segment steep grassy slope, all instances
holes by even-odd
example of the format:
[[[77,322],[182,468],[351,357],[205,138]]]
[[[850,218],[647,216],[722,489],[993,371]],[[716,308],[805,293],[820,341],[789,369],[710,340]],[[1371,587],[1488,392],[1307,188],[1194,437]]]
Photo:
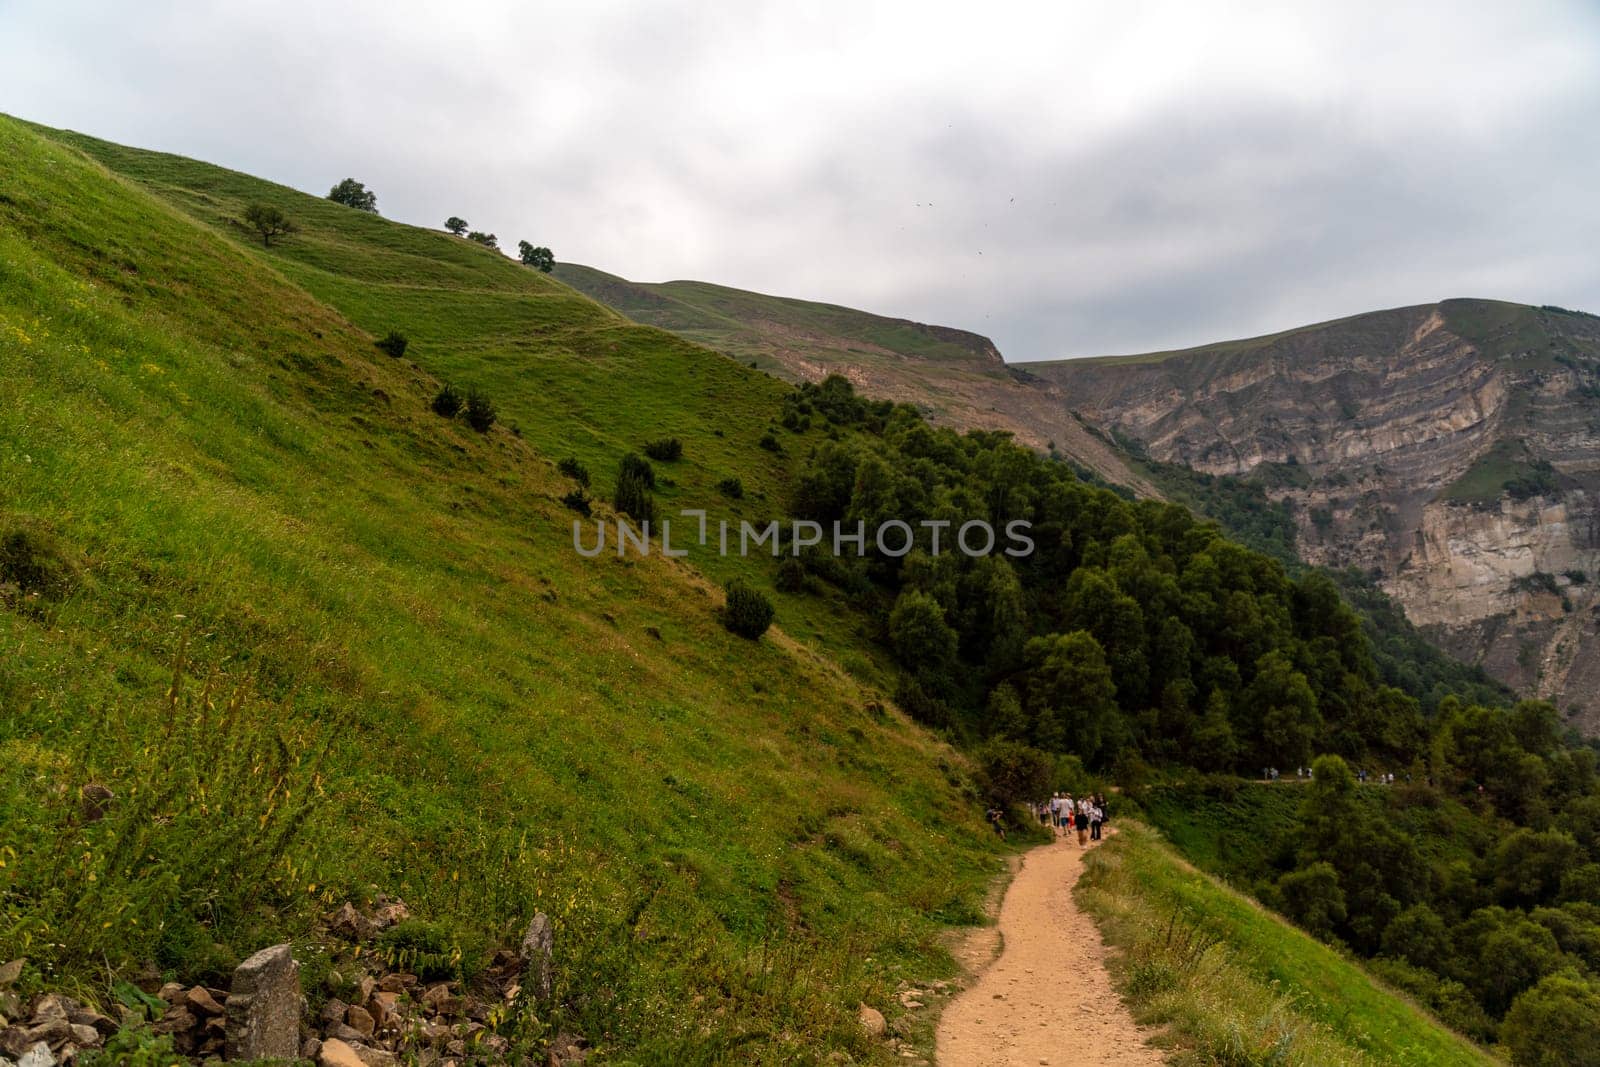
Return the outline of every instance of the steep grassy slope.
[[[990,339],[961,330],[891,318],[839,306],[761,294],[698,281],[637,283],[578,264],[557,264],[556,277],[638,322],[656,325],[794,381],[815,381],[834,373],[845,375],[867,395],[918,405],[932,420],[962,429],[1003,429],[1035,449],[1052,451],[1107,480],[1149,496],[1160,495],[1140,474],[1127,467],[1118,451],[1084,429],[1052,386],[1006,364]]]
[[[0,956],[27,955],[54,979],[100,987],[106,972],[145,960],[201,978],[270,938],[304,936],[315,913],[376,888],[401,895],[472,953],[513,935],[536,907],[556,915],[560,1002],[538,1025],[575,1027],[610,1053],[692,1062],[738,1041],[744,1059],[794,1063],[834,1048],[872,1057],[852,1020],[858,999],[885,1005],[898,975],[941,968],[939,924],[967,917],[992,861],[982,827],[959,792],[959,758],[880,706],[822,647],[848,644],[847,615],[818,617],[814,649],[777,630],[757,645],[729,636],[714,620],[715,592],[691,566],[658,558],[582,560],[573,552],[554,459],[575,453],[606,483],[621,451],[668,432],[687,442],[671,497],[727,512],[707,486],[728,475],[773,500],[787,491],[793,460],[754,449],[782,386],[710,352],[620,319],[559,285],[477,247],[191,162],[0,122],[0,722]],[[489,391],[507,422],[484,436],[433,415],[426,405],[444,378]],[[302,232],[267,250],[228,222],[246,199],[281,204]],[[105,821],[82,823],[75,793],[92,780],[119,794]],[[371,344],[391,327],[413,336],[409,358],[394,361]],[[67,145],[87,147],[120,178]]]
[[[1169,1026],[1172,1045],[1189,1052],[1188,1062],[1215,1064],[1350,1065],[1476,1065],[1497,1062],[1346,958],[1183,862],[1151,830],[1132,824],[1088,856],[1076,897],[1100,922],[1107,940],[1125,952],[1115,975],[1141,1021]]]

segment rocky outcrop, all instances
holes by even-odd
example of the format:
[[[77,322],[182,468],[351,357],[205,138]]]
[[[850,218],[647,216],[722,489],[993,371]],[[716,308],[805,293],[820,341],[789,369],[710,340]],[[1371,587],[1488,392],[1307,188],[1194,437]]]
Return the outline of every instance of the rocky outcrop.
[[[1450,301],[1365,315],[1266,337],[1157,356],[1081,361],[1033,367],[1085,415],[1162,461],[1259,480],[1273,496],[1293,504],[1302,555],[1311,562],[1369,570],[1444,647],[1525,692],[1554,699],[1587,731],[1600,733],[1600,697],[1589,664],[1600,660],[1593,587],[1600,573],[1600,318],[1573,313],[1483,301]]]
[[[299,1052],[299,1021],[302,1005],[298,966],[287,943],[256,952],[234,971],[231,991],[226,999],[226,1045],[228,1058],[238,1060],[269,1059],[293,1059]],[[216,1006],[216,999],[205,990],[199,989],[188,999],[196,1010],[208,1012]]]

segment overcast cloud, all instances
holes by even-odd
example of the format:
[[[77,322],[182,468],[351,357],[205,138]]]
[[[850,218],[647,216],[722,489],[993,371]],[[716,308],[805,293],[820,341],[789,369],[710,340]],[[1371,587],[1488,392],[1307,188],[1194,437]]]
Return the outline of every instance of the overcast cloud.
[[[990,335],[1012,361],[1173,347],[1257,333],[1370,309],[1471,294],[1600,310],[1600,9],[1595,3],[1279,4],[1008,4],[485,2],[74,3],[69,0],[0,0],[0,111],[132,144],[192,155],[320,194],[348,174],[374,188],[384,215],[427,226],[458,213],[511,247],[525,237],[568,259],[641,280],[695,278],[963,327]]]

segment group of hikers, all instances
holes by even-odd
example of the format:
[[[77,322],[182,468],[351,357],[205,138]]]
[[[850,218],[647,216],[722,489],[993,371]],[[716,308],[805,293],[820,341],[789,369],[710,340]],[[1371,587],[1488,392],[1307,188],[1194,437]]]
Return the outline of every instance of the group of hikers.
[[[1106,801],[1103,794],[1095,793],[1075,799],[1070,793],[1056,792],[1049,799],[1028,803],[1028,808],[1044,826],[1052,827],[1057,838],[1068,837],[1076,833],[1080,847],[1086,846],[1088,842],[1102,840],[1102,826],[1108,821]],[[1003,841],[1006,837],[1004,809],[992,805],[987,811],[988,820]]]
[[[1107,820],[1107,809],[1104,795],[1096,793],[1076,798],[1069,794],[1059,792],[1033,806],[1042,824],[1053,827],[1057,838],[1076,834],[1080,847],[1085,847],[1090,840],[1099,841],[1102,836],[1102,827]]]

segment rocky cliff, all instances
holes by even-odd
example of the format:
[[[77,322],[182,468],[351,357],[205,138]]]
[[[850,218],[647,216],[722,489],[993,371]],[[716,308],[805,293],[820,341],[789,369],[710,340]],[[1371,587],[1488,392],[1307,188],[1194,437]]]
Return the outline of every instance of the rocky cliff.
[[[1588,733],[1600,732],[1600,365],[1600,317],[1482,300],[1453,300],[1368,314],[1265,337],[1178,352],[1032,365],[1029,370],[1060,388],[1073,406],[1154,459],[1254,479],[1294,507],[1302,555],[1311,562],[1365,568],[1446,648],[1521,690],[1555,699]]]

